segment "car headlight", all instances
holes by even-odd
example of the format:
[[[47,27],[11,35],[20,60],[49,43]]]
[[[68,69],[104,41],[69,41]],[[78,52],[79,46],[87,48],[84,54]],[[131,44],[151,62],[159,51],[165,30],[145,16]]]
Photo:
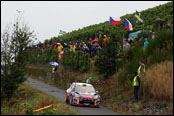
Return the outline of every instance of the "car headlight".
[[[74,94],[75,99],[76,98],[80,98],[80,95],[78,94]]]
[[[100,96],[97,95],[93,98],[96,100],[100,100]]]

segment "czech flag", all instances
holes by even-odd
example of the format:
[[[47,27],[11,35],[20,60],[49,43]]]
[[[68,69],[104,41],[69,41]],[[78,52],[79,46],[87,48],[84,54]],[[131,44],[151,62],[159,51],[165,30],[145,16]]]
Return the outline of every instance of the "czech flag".
[[[115,17],[117,18],[113,17],[110,16],[109,25],[120,25],[120,17]]]
[[[124,29],[130,29],[128,30],[133,31],[133,29],[132,24],[129,22],[130,21],[125,18],[124,23]]]

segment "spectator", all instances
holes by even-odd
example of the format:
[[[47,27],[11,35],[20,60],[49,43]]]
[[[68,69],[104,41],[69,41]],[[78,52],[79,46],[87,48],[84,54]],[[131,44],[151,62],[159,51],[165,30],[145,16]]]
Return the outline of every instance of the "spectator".
[[[145,64],[141,62],[143,61],[139,61],[140,66],[139,67],[137,72],[139,73],[137,74],[144,73],[145,73]]]
[[[134,72],[133,85],[134,89],[134,93],[135,101],[138,101],[138,92],[140,85],[140,78],[138,74],[137,76],[137,72]]]
[[[57,49],[57,42],[55,42],[55,47],[53,48]]]
[[[62,50],[59,55],[59,63],[61,58],[62,58],[64,51],[63,47]]]
[[[98,38],[101,39],[101,32],[99,32],[99,34]]]
[[[169,23],[167,26],[167,30],[166,31],[172,30],[171,29],[171,27]]]
[[[63,43],[65,42],[61,39],[60,41],[61,45],[65,48],[67,46]]]
[[[146,38],[144,38],[144,48],[146,48],[148,44],[148,39]]]
[[[89,77],[86,81],[86,83],[90,83],[90,81],[91,81],[93,77]]]
[[[73,46],[73,52],[77,51],[76,50],[76,43],[74,43]]]
[[[84,52],[88,52],[89,50],[88,46],[87,46],[85,42],[83,45],[83,50]]]
[[[101,49],[102,49],[98,43],[96,46],[96,54],[98,54]]]
[[[73,51],[73,46],[71,42],[69,42],[69,47],[70,51]]]
[[[58,47],[57,48],[59,53],[62,51],[63,47],[60,43],[58,43]]]
[[[97,36],[96,36],[94,40],[99,40]]]
[[[109,36],[106,40],[106,42],[109,42],[110,38]]]
[[[79,51],[80,49],[80,45],[78,41],[76,44],[76,51]]]
[[[131,40],[133,39],[128,38],[128,43],[131,45],[133,41]]]
[[[149,39],[152,38],[153,34],[151,30],[149,30]]]
[[[38,46],[34,46],[34,51],[36,51],[37,47]]]
[[[91,56],[92,45],[92,41],[91,43],[92,39],[90,38],[87,44],[87,45],[89,49],[89,53]]]
[[[50,46],[50,44],[47,44],[47,48],[51,47]]]

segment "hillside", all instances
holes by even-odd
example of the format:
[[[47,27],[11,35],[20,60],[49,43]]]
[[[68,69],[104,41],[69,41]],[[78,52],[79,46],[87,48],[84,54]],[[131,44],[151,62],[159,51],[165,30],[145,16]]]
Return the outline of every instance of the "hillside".
[[[131,14],[127,14],[121,17],[121,25],[110,26],[108,21],[98,24],[89,26],[82,29],[77,30],[60,37],[55,37],[45,41],[45,45],[49,44],[53,46],[55,41],[60,42],[61,38],[66,43],[77,41],[87,41],[91,38],[94,39],[95,33],[100,31],[102,33],[102,37],[106,35],[111,38],[104,48],[95,56],[91,57],[88,53],[79,51],[73,52],[66,49],[60,62],[60,68],[56,71],[54,75],[50,74],[50,70],[49,62],[56,61],[59,53],[57,49],[54,49],[54,46],[49,48],[35,51],[31,50],[28,51],[28,58],[27,75],[44,81],[65,89],[68,87],[70,82],[77,81],[85,82],[85,80],[91,76],[94,78],[91,82],[98,90],[102,98],[102,104],[122,114],[173,114],[173,2],[169,2],[169,3],[152,8],[147,9],[143,11],[139,11],[143,16],[145,18],[144,25],[137,25],[133,19],[135,13]],[[155,37],[148,39],[148,46],[145,48],[143,48],[143,43],[140,38],[148,36],[148,34],[143,32],[138,35],[138,36],[128,49],[120,49],[122,42],[123,38],[128,38],[130,31],[123,29],[123,23],[125,17],[132,23],[135,32],[141,30],[151,30],[155,33]],[[139,65],[139,61],[142,61],[146,66],[146,71],[144,75],[140,75],[142,82],[139,95],[140,99],[137,103],[133,103],[133,89],[132,84],[133,76],[133,72],[137,71]],[[152,23],[156,18],[161,18],[165,20],[165,24],[170,23],[172,29],[167,31],[165,26],[161,28],[159,26]],[[49,74],[54,80],[48,80]],[[101,83],[96,83],[98,79]]]

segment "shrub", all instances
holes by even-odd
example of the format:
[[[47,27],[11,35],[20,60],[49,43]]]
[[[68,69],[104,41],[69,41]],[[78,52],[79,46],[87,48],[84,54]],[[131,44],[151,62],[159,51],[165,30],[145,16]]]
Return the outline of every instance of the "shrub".
[[[172,100],[173,98],[173,62],[171,61],[166,61],[159,64],[155,65],[154,65],[146,71],[145,75],[141,75],[142,83],[141,90],[143,91],[143,95],[152,97],[157,99],[166,100]]]

